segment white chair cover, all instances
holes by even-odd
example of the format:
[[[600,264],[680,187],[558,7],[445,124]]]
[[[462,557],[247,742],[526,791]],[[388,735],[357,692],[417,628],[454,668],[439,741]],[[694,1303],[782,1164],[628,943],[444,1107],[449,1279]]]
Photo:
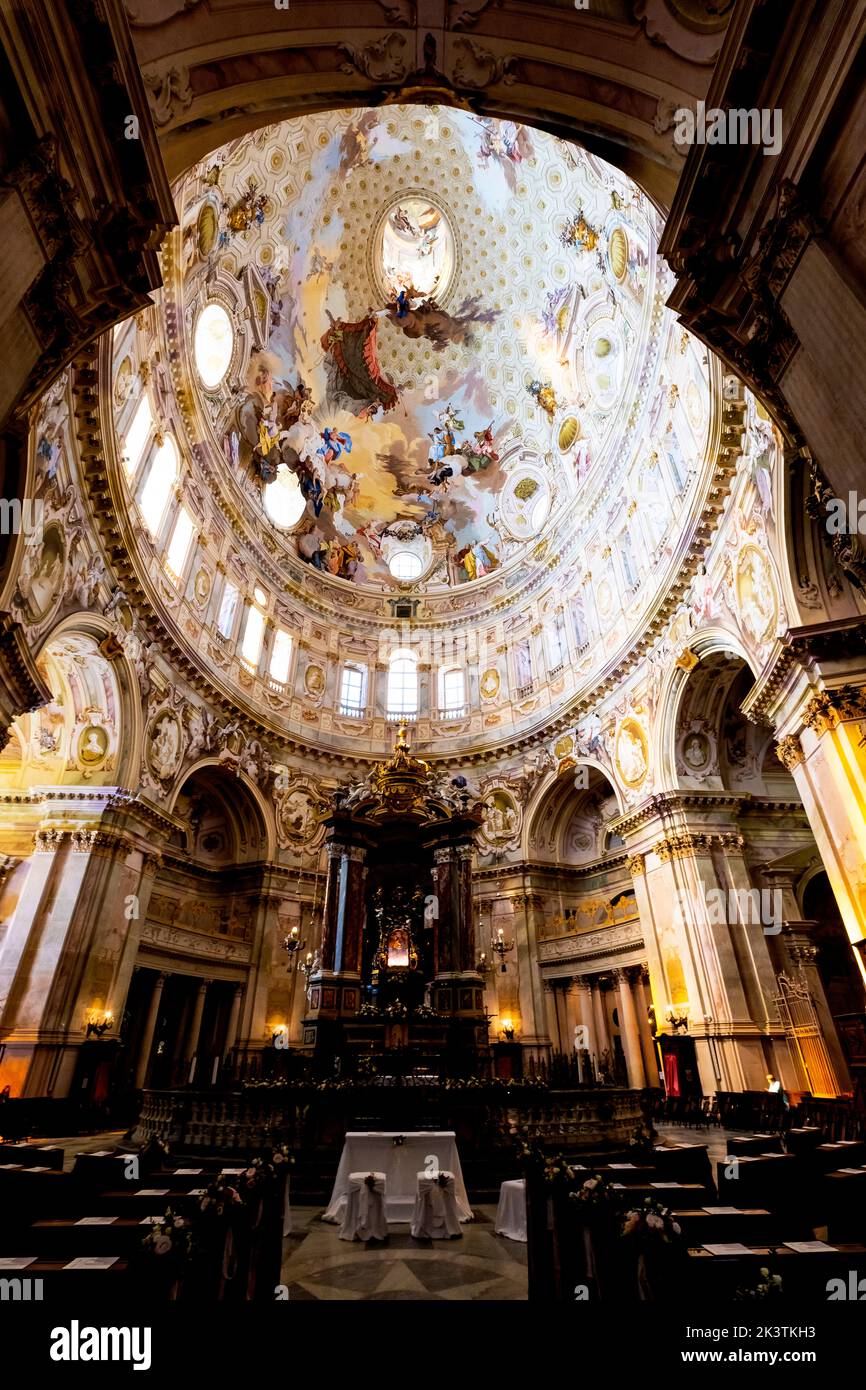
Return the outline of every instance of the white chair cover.
[[[429,1177],[424,1172],[418,1173],[416,1197],[411,1226],[411,1235],[416,1238],[442,1239],[462,1236],[456,1202],[454,1174],[443,1170],[440,1175],[442,1182],[436,1177]]]
[[[527,1242],[525,1179],[504,1181],[501,1185],[495,1225],[496,1233],[514,1241]]]
[[[385,1209],[385,1174],[380,1172],[372,1173],[354,1172],[349,1174],[345,1213],[340,1231],[340,1238],[346,1240],[383,1240],[388,1236]],[[372,1176],[373,1186],[368,1186],[367,1179]]]

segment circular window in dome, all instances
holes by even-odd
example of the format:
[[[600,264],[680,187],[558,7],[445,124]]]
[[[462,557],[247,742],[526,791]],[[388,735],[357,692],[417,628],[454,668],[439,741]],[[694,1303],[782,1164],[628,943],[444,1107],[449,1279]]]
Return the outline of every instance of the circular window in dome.
[[[306,508],[306,501],[301,492],[297,477],[284,465],[280,465],[275,480],[265,485],[263,492],[263,502],[266,513],[272,522],[282,528],[291,528],[299,521]]]
[[[413,551],[401,550],[391,555],[388,562],[389,568],[393,577],[402,582],[407,582],[418,578],[424,569],[424,563],[421,557]]]
[[[407,313],[423,299],[434,298],[441,304],[452,282],[456,261],[456,242],[452,226],[443,208],[422,192],[408,194],[392,203],[383,214],[374,243],[374,270],[382,288],[391,299],[400,299],[398,312]]]
[[[234,345],[234,333],[229,315],[220,303],[210,302],[202,311],[197,320],[194,337],[194,349],[196,366],[203,385],[208,389],[213,389],[219,385],[228,369]]]

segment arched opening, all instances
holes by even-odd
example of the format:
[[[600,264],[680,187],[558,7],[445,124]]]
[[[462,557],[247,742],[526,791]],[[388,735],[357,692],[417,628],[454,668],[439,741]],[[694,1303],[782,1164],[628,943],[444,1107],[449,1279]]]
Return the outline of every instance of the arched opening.
[[[140,945],[121,1030],[121,1074],[130,1088],[166,1089],[191,1084],[210,1086],[230,1063],[241,1025],[247,983],[264,926],[262,888],[268,841],[265,820],[252,792],[241,778],[216,765],[203,765],[189,775],[174,798],[173,813],[178,826],[163,855],[142,920]]]

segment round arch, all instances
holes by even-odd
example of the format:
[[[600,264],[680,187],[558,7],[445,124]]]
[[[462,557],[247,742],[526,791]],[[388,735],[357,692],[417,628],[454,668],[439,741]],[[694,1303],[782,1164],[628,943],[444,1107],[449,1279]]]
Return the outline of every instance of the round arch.
[[[590,790],[592,782],[598,788],[603,782],[616,802],[618,814],[622,814],[625,808],[621,790],[617,787],[610,770],[595,758],[582,758],[547,775],[535,796],[532,811],[525,819],[521,852],[526,861],[548,855],[553,858],[557,856],[564,831],[576,808],[583,790]],[[579,768],[588,768],[587,789],[580,789],[574,784]]]
[[[236,808],[232,806],[228,791],[238,783],[243,787],[249,807],[257,818],[260,837],[264,842],[264,857],[269,862],[275,859],[277,851],[276,828],[272,809],[258,786],[244,771],[229,768],[215,756],[210,755],[201,758],[183,769],[177,777],[168,800],[167,810],[173,814],[179,798],[187,784],[200,773],[212,770],[214,775],[209,779],[226,804],[226,809],[235,818],[237,814]]]
[[[679,775],[676,768],[676,738],[682,700],[687,683],[695,667],[690,669],[674,664],[661,688],[654,724],[654,757],[657,770],[656,791],[679,790]],[[687,649],[700,661],[714,654],[723,653],[740,660],[750,669],[753,678],[757,679],[759,672],[739,635],[714,623],[703,627],[690,636]]]
[[[123,787],[137,785],[140,765],[143,733],[143,720],[141,691],[133,663],[123,650],[115,642],[116,651],[101,653],[109,665],[115,680],[119,701],[117,724],[117,750],[114,784]],[[51,645],[61,639],[76,636],[88,638],[99,647],[115,635],[112,623],[103,614],[88,610],[79,610],[67,614],[44,635],[33,657],[38,663],[47,653]]]
[[[530,124],[579,143],[632,176],[661,207],[670,208],[683,158],[673,141],[676,110],[706,94],[728,19],[707,17],[701,33],[680,21],[675,8],[654,3],[637,19],[596,21],[582,9],[544,6],[527,29],[525,4],[512,0],[464,5],[437,0],[419,22],[418,8],[404,0],[394,4],[355,4],[349,24],[342,9],[322,0],[308,0],[289,25],[286,10],[250,1],[217,11],[167,0],[157,23],[130,3],[131,26],[169,179],[175,178],[218,146],[264,125],[314,112],[422,101]]]

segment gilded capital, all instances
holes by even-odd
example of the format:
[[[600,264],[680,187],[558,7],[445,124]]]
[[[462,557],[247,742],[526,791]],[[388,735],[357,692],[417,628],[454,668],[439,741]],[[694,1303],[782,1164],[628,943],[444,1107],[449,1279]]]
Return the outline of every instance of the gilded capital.
[[[794,735],[788,735],[777,741],[777,751],[779,759],[790,772],[803,762],[805,756],[799,738]]]

